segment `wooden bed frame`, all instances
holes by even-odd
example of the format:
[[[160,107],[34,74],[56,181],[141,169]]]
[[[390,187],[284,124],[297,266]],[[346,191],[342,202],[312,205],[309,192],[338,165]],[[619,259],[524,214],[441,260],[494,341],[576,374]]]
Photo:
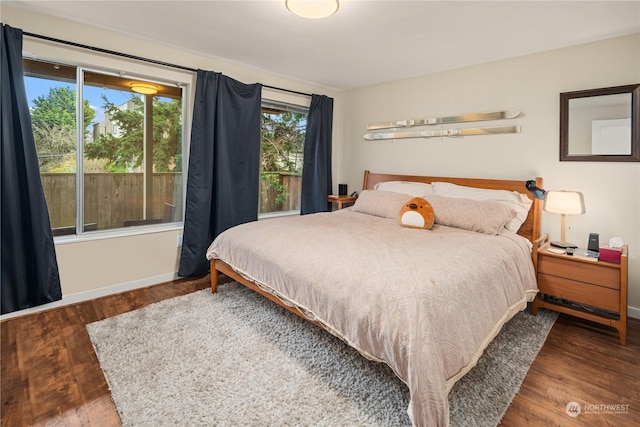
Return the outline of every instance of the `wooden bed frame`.
[[[470,187],[501,190],[516,191],[522,193],[527,193],[526,186],[526,180],[507,180],[464,178],[442,177],[418,176],[372,173],[366,170],[364,176],[363,189],[373,189],[377,183],[388,181],[408,181],[429,183],[437,181],[451,183]],[[212,293],[216,293],[218,281],[218,272],[244,285],[295,314],[321,327],[322,325],[305,317],[297,308],[288,306],[272,295],[262,290],[256,285],[236,272],[226,263],[220,260],[211,259],[211,287]],[[530,240],[534,246],[540,246],[540,228],[542,205],[541,201],[529,195],[533,200],[533,204],[524,223],[519,230],[518,234]],[[543,188],[543,180],[539,177],[535,177],[536,187]]]

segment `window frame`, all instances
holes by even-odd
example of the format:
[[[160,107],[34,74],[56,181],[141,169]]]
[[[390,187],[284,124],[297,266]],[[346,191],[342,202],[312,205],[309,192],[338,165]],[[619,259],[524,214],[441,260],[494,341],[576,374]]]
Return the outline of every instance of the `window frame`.
[[[186,192],[186,184],[188,172],[188,156],[190,145],[191,113],[191,104],[194,94],[196,74],[191,72],[171,69],[124,58],[106,57],[72,47],[47,44],[37,40],[24,39],[22,57],[31,60],[55,63],[76,68],[76,217],[75,234],[54,236],[54,244],[62,244],[125,237],[183,229],[183,221],[90,231],[83,231],[84,203],[84,172],[82,166],[84,162],[84,152],[81,148],[84,141],[83,132],[83,88],[84,82],[81,77],[83,72],[94,72],[141,80],[159,84],[180,86],[182,90],[182,136],[182,207],[181,218],[184,219]]]
[[[34,60],[52,62],[87,69],[95,69],[99,72],[111,72],[119,74],[126,70],[125,75],[152,82],[156,81],[162,84],[174,84],[182,87],[182,115],[183,121],[182,144],[182,216],[184,220],[189,158],[192,116],[197,74],[191,71],[178,69],[112,55],[105,55],[73,46],[69,46],[35,38],[24,37],[22,57]],[[183,222],[168,223],[86,232],[82,231],[78,234],[57,236],[54,239],[55,244],[63,244],[149,234],[183,229]],[[312,98],[305,94],[278,90],[274,88],[262,87],[261,102],[274,102],[281,105],[290,105],[308,111]],[[299,211],[288,211],[280,213],[259,214],[259,219],[285,215],[299,215]],[[76,217],[76,228],[78,222]]]
[[[278,96],[273,93],[268,93],[266,97],[264,88],[261,101],[261,109],[268,108],[275,109],[279,109],[285,112],[290,112],[303,113],[308,117],[311,98],[305,96],[306,102],[300,102],[300,99],[293,100],[289,93],[288,96]],[[260,207],[258,207],[258,220],[287,216],[296,216],[300,215],[300,209],[272,212],[260,213]],[[262,157],[262,149],[260,154]]]

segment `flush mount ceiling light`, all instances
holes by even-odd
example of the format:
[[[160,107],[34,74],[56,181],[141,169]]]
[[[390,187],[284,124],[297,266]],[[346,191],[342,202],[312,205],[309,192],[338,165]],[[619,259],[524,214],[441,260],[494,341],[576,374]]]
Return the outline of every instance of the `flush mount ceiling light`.
[[[137,93],[148,95],[152,95],[157,93],[159,89],[159,87],[155,85],[147,83],[132,83],[131,86],[132,91],[136,92]]]
[[[285,4],[288,10],[297,15],[305,18],[314,19],[326,18],[334,14],[339,8],[339,0],[286,0]]]

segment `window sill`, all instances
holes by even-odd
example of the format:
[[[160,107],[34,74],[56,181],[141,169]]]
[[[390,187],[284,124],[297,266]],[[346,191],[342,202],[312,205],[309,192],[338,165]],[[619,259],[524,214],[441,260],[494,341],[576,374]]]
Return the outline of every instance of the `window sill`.
[[[54,244],[59,245],[115,238],[120,238],[155,233],[174,231],[183,231],[183,222],[176,223],[151,225],[136,227],[121,228],[117,229],[86,232],[80,235],[58,236],[54,237]],[[260,220],[280,217],[293,216],[300,216],[300,210],[285,211],[261,214],[257,217]]]
[[[175,231],[179,230],[181,232],[183,228],[183,222],[175,223],[152,225],[138,227],[122,228],[118,229],[87,232],[80,235],[59,236],[54,238],[54,244],[59,245],[115,238],[120,238],[148,234]]]
[[[258,216],[258,220],[289,216],[299,216],[301,211],[297,210],[293,210],[291,211],[284,211],[268,213],[259,214]]]

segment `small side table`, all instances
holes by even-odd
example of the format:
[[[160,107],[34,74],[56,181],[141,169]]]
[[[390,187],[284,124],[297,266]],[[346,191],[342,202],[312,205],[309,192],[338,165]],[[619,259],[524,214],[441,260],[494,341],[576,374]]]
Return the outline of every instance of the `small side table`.
[[[344,205],[347,204],[352,204],[357,200],[357,196],[335,195],[329,195],[327,198],[328,202],[337,204],[338,210],[343,209]]]
[[[537,272],[538,287],[540,292],[532,304],[532,314],[536,315],[539,308],[545,308],[585,319],[615,328],[618,332],[621,344],[626,345],[627,315],[628,246],[624,245],[619,265],[601,261],[588,261],[571,256],[549,252],[549,243],[538,249],[534,243],[533,257]]]

